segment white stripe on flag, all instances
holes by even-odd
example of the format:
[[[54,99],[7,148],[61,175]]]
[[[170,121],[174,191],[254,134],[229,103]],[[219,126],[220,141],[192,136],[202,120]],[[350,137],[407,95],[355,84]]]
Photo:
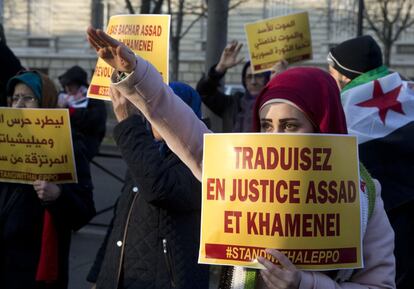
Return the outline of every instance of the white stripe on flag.
[[[378,79],[384,93],[389,92],[401,85],[402,87],[397,99],[401,104],[404,114],[402,114],[390,109],[386,111],[385,125],[380,117],[378,107],[363,107],[356,105],[373,98],[374,85],[373,81],[361,85],[344,92],[342,95],[342,103],[344,108],[349,134],[358,136],[358,143],[364,143],[374,139],[383,137],[391,133],[395,130],[406,125],[414,120],[414,90],[409,87],[407,82],[403,82],[397,72]]]

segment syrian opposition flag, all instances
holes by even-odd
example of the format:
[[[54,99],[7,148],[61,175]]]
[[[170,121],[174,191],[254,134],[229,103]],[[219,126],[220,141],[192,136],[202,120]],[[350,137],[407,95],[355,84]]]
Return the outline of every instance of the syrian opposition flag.
[[[393,73],[386,76],[355,87],[343,92],[341,97],[346,117],[349,134],[358,136],[360,159],[374,178],[380,181],[382,188],[382,195],[387,211],[414,199],[414,83],[402,81],[398,73]]]

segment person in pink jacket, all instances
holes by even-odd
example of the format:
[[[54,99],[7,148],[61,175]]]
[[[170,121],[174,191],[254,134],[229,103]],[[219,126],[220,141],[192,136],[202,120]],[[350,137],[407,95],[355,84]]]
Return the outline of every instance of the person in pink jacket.
[[[111,95],[114,107],[120,110],[124,109],[128,101],[134,104],[145,116],[157,130],[169,146],[186,164],[200,181],[202,174],[203,137],[204,133],[212,133],[195,115],[188,106],[184,104],[162,80],[161,76],[151,64],[136,55],[126,46],[101,31],[90,27],[87,32],[89,41],[96,50],[99,56],[115,69],[111,79]],[[325,133],[347,134],[345,120],[340,100],[339,91],[334,80],[328,73],[316,68],[292,68],[273,78],[259,96],[256,103],[254,113],[254,128],[256,132]],[[268,249],[269,253],[279,260],[281,265],[276,265],[262,258],[258,260],[264,266],[255,288],[330,289],[395,288],[394,234],[385,213],[380,195],[379,182],[375,182],[375,206],[369,219],[363,205],[362,223],[365,233],[363,239],[363,254],[364,268],[353,270],[340,270],[327,272],[305,271],[297,269],[284,254],[274,249]],[[244,288],[234,286],[230,288]]]

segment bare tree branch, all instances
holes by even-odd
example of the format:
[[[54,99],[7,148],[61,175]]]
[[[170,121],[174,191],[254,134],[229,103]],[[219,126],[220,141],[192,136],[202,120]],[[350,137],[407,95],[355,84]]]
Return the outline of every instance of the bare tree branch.
[[[171,28],[172,70],[172,79],[176,79],[178,78],[180,47],[180,42],[183,37],[185,37],[194,26],[201,19],[207,15],[207,6],[208,0],[195,2],[196,1],[176,0],[167,0],[168,13],[173,16],[173,20],[174,24],[171,24]],[[238,0],[226,10],[228,11],[231,10],[248,1],[249,0]],[[191,15],[196,17],[184,28],[184,23],[183,19],[187,15]],[[230,1],[232,0],[225,0]]]
[[[141,4],[140,11],[141,14],[149,14],[150,12],[151,4],[151,0],[141,0]]]
[[[167,1],[168,11],[167,9],[168,13],[168,14],[172,14],[172,10],[171,6],[172,6],[171,0],[169,0]]]
[[[250,1],[248,0],[239,0],[239,1],[229,6],[228,10],[231,10],[236,8],[240,5],[244,3]]]
[[[205,16],[205,14],[199,14],[197,18],[193,20],[181,34],[182,39],[190,30],[201,18]]]
[[[375,25],[368,13],[365,10],[364,14],[365,12],[365,18],[367,21],[370,27],[376,34],[380,39],[382,43],[384,40],[384,38],[382,36],[381,30],[380,32],[379,30]]]
[[[164,0],[153,0],[153,3],[155,3],[155,5],[152,11],[152,14],[160,14],[162,11],[162,7],[164,3]]]
[[[125,0],[127,8],[130,14],[135,14],[135,11],[130,1],[131,0]]]
[[[8,43],[6,41],[5,33],[4,32],[4,28],[2,23],[0,23],[0,42],[4,44]]]
[[[385,64],[389,66],[392,46],[400,37],[402,33],[414,25],[413,4],[413,0],[372,0],[370,3],[370,9],[365,11],[365,18],[370,28],[373,30],[384,46],[384,52]]]
[[[394,24],[399,20],[401,15],[402,9],[404,6],[406,0],[402,0],[402,1],[401,5],[398,5],[396,12],[393,19],[389,22],[393,24]],[[399,4],[398,2],[397,4]]]
[[[411,27],[414,23],[414,19],[410,21],[411,10],[413,6],[413,5],[411,2],[408,7],[405,15],[403,20],[402,21],[401,25],[398,26],[394,37],[393,38],[393,42],[397,41],[403,31],[404,31]]]

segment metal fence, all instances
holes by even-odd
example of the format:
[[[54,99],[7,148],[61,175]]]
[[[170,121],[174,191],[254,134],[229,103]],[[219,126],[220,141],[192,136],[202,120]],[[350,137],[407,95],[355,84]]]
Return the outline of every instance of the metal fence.
[[[125,182],[125,179],[118,175],[114,173],[110,170],[101,164],[95,159],[99,158],[120,159],[122,159],[121,155],[117,154],[105,153],[98,153],[95,158],[90,163],[102,171],[110,177],[116,180],[122,184],[126,183]],[[95,217],[103,214],[114,209],[115,204],[114,204],[97,211]],[[110,224],[94,222],[90,222],[89,225],[101,227],[106,227]]]

